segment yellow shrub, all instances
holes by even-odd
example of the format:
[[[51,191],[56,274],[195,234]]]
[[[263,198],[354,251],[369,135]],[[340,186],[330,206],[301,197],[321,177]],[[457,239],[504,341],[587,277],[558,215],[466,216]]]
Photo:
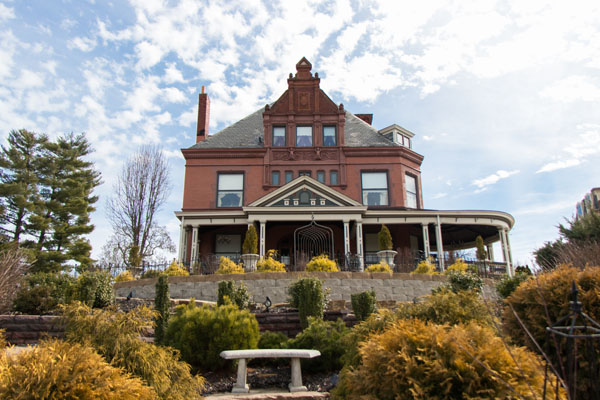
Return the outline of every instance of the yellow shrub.
[[[174,260],[164,272],[169,276],[189,276],[189,272],[181,265],[179,264]]]
[[[140,379],[129,375],[119,368],[114,367],[105,362],[101,356],[88,346],[56,340],[43,341],[40,345],[11,356],[0,355],[0,398],[5,399],[113,399],[117,400],[126,399],[155,399],[156,395],[153,389],[144,385]]]
[[[4,329],[0,329],[0,351],[9,345],[5,338],[4,335],[5,330]]]
[[[377,264],[373,264],[368,266],[365,271],[368,272],[384,272],[392,274],[393,272],[389,265],[383,260]]]
[[[118,274],[115,279],[115,282],[124,282],[131,281],[135,280],[134,276],[129,271],[125,271]]]
[[[467,272],[469,266],[464,261],[462,258],[458,258],[455,263],[449,266],[444,272],[444,274],[447,274],[453,271],[463,273]]]
[[[314,257],[307,263],[306,271],[311,272],[321,271],[326,272],[338,272],[339,270],[335,261],[334,260],[330,260],[326,254],[322,254]]]
[[[433,275],[438,273],[435,269],[435,265],[434,265],[428,260],[424,260],[420,262],[415,270],[410,273],[415,274],[428,274]]]
[[[242,266],[237,264],[231,260],[227,257],[222,256],[220,259],[219,266],[215,274],[243,274],[244,270]]]
[[[260,258],[257,264],[257,272],[286,272],[285,265],[282,263],[274,259],[277,253],[276,250],[270,249],[272,250],[268,250],[266,258]]]

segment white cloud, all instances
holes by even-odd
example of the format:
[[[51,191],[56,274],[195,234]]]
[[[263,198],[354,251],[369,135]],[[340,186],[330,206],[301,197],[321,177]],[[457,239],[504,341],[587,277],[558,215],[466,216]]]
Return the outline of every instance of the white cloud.
[[[44,86],[44,78],[42,74],[32,71],[28,69],[22,69],[19,78],[11,84],[12,86],[19,89],[27,89]]]
[[[8,7],[1,3],[0,4],[0,21],[15,18],[14,9]]]
[[[197,122],[197,112],[195,108],[188,111],[181,113],[177,120],[179,124],[183,126],[188,127]]]
[[[565,147],[561,155],[555,157],[555,159],[545,164],[536,171],[536,173],[550,172],[566,168],[577,166],[587,161],[589,157],[599,155],[600,153],[600,124],[588,124],[578,124],[577,129],[583,132],[578,135],[574,139],[570,139],[570,144]]]
[[[501,179],[505,179],[520,172],[519,170],[506,171],[504,170],[498,170],[497,172],[488,176],[484,178],[474,180],[472,184],[479,188],[479,191],[485,190],[487,187],[496,183]]]
[[[542,97],[546,97],[553,100],[567,103],[577,101],[590,101],[592,102],[600,100],[600,87],[595,83],[596,79],[586,76],[576,75],[578,76],[571,76],[553,83],[551,86],[545,89],[540,93]]]
[[[170,84],[178,82],[185,82],[185,81],[181,72],[177,68],[175,64],[176,63],[168,63],[166,68],[165,69],[165,73],[163,79],[164,83]]]
[[[184,103],[188,101],[189,100],[188,96],[178,89],[173,87],[169,87],[164,89],[163,88],[163,93],[164,97],[163,97],[167,102],[176,103]]]
[[[93,50],[96,46],[97,43],[95,38],[76,37],[67,43],[68,48],[72,49],[76,48],[84,52],[89,52]]]

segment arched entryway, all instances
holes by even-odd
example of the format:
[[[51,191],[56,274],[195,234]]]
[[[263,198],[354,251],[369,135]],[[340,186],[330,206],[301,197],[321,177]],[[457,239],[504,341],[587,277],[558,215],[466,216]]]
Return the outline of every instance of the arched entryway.
[[[294,231],[294,262],[297,267],[308,262],[311,258],[322,254],[326,254],[330,257],[334,257],[334,251],[333,232],[331,228],[318,224],[314,220],[308,224],[299,228]]]

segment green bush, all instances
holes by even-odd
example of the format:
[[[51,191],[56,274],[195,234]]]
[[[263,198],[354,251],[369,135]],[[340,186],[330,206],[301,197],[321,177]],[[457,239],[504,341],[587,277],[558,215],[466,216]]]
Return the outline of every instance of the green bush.
[[[481,399],[485,398],[506,399],[510,398],[537,399],[542,397],[544,382],[544,368],[537,357],[523,348],[506,345],[490,328],[473,323],[449,327],[425,322],[416,319],[397,322],[382,333],[370,336],[360,349],[361,363],[355,368],[344,368],[337,386],[333,393],[334,398],[341,399]]]
[[[246,286],[242,281],[237,285],[232,281],[221,281],[218,285],[218,296],[217,305],[223,305],[227,304],[226,297],[228,297],[231,303],[237,305],[237,308],[244,309],[249,307],[250,299],[250,295]]]
[[[496,289],[499,295],[504,299],[510,296],[517,288],[523,282],[530,280],[531,276],[524,273],[518,273],[511,277],[507,275],[502,278],[496,285]]]
[[[131,273],[130,271],[123,271],[116,276],[115,281],[116,282],[124,282],[131,281],[135,280],[135,278]]]
[[[309,326],[305,329],[289,342],[289,348],[312,349],[319,350],[322,356],[312,359],[304,359],[301,361],[305,369],[312,372],[335,371],[339,371],[343,365],[342,359],[345,349],[342,339],[350,331],[340,318],[336,322],[330,321],[325,321],[315,318],[309,318]]]
[[[460,291],[466,291],[473,290],[477,292],[481,292],[483,285],[483,280],[477,275],[470,272],[461,272],[457,270],[455,270],[448,272],[444,272],[448,278],[448,282],[444,284],[433,290],[435,292],[440,290],[444,290],[448,289],[456,293]]]
[[[158,279],[155,288],[155,297],[154,308],[157,313],[154,335],[154,341],[156,344],[160,344],[164,343],[165,334],[167,329],[170,312],[169,310],[170,306],[170,300],[168,279],[168,275],[161,275]]]
[[[113,288],[110,274],[106,271],[86,271],[78,277],[76,285],[76,299],[94,308],[102,308],[111,304],[114,298]]]
[[[376,295],[375,291],[371,290],[351,295],[351,302],[353,311],[356,317],[359,321],[363,321],[371,314],[376,311],[377,305]]]
[[[227,257],[221,256],[220,259],[218,268],[215,272],[215,274],[243,274],[244,270],[242,266],[234,262]]]
[[[21,313],[34,315],[43,314],[48,314],[57,311],[59,305],[71,302],[75,296],[76,279],[70,275],[58,273],[44,273],[40,272],[26,276],[22,286],[17,293],[13,306],[14,310]]]
[[[159,270],[153,269],[148,269],[144,271],[141,276],[140,279],[151,279],[159,277],[163,272]]]
[[[309,272],[323,271],[324,272],[338,272],[339,270],[337,264],[334,260],[330,260],[326,254],[322,254],[314,257],[306,264],[306,271]]]
[[[75,399],[88,400],[101,399],[128,400],[143,399],[152,400],[156,398],[155,392],[138,378],[129,376],[120,369],[110,365],[90,347],[84,345],[69,343],[57,340],[50,340],[12,356],[0,355],[0,398],[7,400],[12,399],[52,399],[59,400]]]
[[[382,225],[381,228],[380,233],[379,231],[378,236],[379,250],[392,250],[393,246],[391,234],[389,230],[386,225]]]
[[[226,305],[214,307],[204,306],[196,307],[193,301],[187,305],[178,306],[175,315],[171,319],[167,332],[167,344],[181,351],[182,358],[195,368],[210,370],[225,366],[227,361],[220,357],[220,352],[224,350],[252,349],[257,347],[259,336],[258,324],[255,317],[247,310],[240,310],[234,305]]]
[[[299,312],[300,323],[303,329],[308,327],[308,317],[314,317],[322,319],[326,301],[326,295],[323,290],[321,280],[314,278],[302,278],[293,283],[288,290],[289,296],[289,302],[291,306],[297,308]]]
[[[537,347],[532,342],[515,315],[513,310],[542,349],[552,348],[547,354],[556,366],[559,362],[559,357],[566,366],[566,345],[562,344],[563,351],[559,354],[554,348],[554,340],[547,344],[546,327],[550,326],[569,313],[572,283],[576,282],[579,293],[578,298],[582,305],[582,311],[596,321],[600,321],[600,267],[588,267],[582,270],[571,267],[562,266],[522,283],[505,301],[505,307],[503,317],[503,327],[505,332],[512,337],[517,344],[527,346],[536,352]],[[591,382],[598,379],[597,374],[590,376],[586,357],[591,356],[600,359],[600,350],[596,347],[594,356],[589,350],[578,352],[578,359],[577,388],[578,394],[592,398],[588,392],[591,387]]]
[[[242,254],[258,254],[258,239],[256,229],[253,224],[249,225],[242,246]]]
[[[258,343],[258,349],[282,349],[289,348],[289,338],[284,334],[280,332],[264,331],[260,333],[260,337]]]
[[[113,366],[122,368],[129,373],[139,377],[149,386],[153,388],[160,398],[180,400],[193,399],[201,399],[201,392],[204,382],[203,377],[190,375],[190,365],[179,360],[179,353],[173,349],[144,342],[140,338],[152,324],[156,313],[147,307],[138,307],[127,313],[118,312],[109,309],[91,310],[88,306],[76,302],[63,308],[63,313],[66,325],[65,336],[68,341],[90,345]]]

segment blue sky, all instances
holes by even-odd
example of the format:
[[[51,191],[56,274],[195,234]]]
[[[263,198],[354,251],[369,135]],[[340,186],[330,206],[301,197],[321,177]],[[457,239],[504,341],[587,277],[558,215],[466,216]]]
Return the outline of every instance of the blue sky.
[[[23,128],[56,136],[68,132],[85,132],[96,150],[91,158],[102,173],[104,184],[97,189],[100,200],[92,219],[96,229],[90,237],[96,258],[111,231],[105,217],[105,206],[122,163],[141,144],[161,144],[170,160],[173,191],[159,218],[177,243],[179,223],[172,213],[181,208],[184,162],[179,150],[194,144],[198,93],[204,84],[211,98],[211,130],[212,134],[279,97],[286,87],[286,78],[302,55],[309,59],[322,79],[321,86],[333,100],[355,113],[374,113],[373,126],[380,128],[396,123],[415,133],[413,149],[425,157],[422,168],[424,206],[433,209],[486,209],[510,212],[517,220],[511,235],[514,260],[522,264],[531,263],[533,249],[557,237],[556,225],[574,214],[575,204],[593,187],[600,186],[600,3],[596,1],[479,0],[443,1],[236,1],[220,2],[139,0],[123,1],[0,1],[0,123],[3,142],[11,129]]]

